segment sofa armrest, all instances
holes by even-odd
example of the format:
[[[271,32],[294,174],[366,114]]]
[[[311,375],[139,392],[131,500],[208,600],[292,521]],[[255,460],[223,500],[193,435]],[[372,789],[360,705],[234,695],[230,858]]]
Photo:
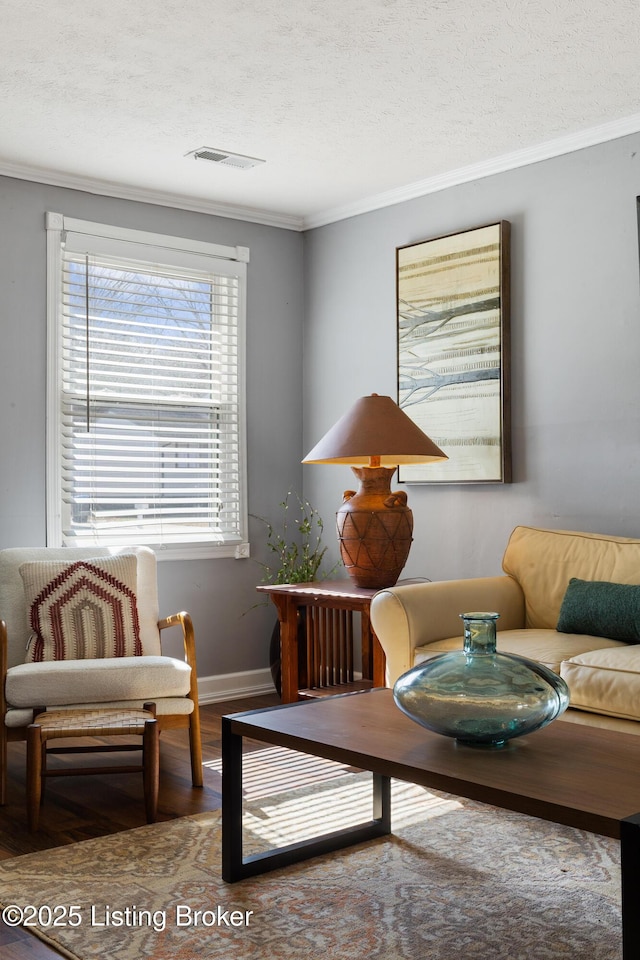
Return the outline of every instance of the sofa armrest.
[[[519,629],[525,627],[525,611],[524,596],[518,582],[508,575],[495,577],[421,583],[392,587],[379,592],[372,598],[370,615],[373,629],[386,655],[386,684],[391,687],[399,676],[414,665],[414,649],[429,643],[462,635],[461,613],[480,610],[500,612],[499,629]]]

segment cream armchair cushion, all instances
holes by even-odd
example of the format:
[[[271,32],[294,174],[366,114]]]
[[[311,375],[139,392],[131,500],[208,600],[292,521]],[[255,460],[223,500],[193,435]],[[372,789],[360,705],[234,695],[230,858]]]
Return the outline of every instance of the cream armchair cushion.
[[[10,707],[28,707],[37,704],[51,705],[53,696],[57,706],[82,705],[96,701],[156,701],[168,697],[186,697],[190,690],[191,670],[188,664],[174,658],[157,656],[52,661],[20,664],[8,670],[5,687],[7,702]]]

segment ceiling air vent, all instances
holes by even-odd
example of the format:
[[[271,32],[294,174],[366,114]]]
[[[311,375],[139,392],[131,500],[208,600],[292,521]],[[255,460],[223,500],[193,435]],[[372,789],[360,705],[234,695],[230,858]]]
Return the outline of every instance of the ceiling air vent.
[[[198,160],[205,160],[221,165],[233,167],[237,169],[249,169],[265,162],[266,161],[260,159],[233,153],[219,149],[207,147],[202,147],[188,153],[187,156],[192,156]]]

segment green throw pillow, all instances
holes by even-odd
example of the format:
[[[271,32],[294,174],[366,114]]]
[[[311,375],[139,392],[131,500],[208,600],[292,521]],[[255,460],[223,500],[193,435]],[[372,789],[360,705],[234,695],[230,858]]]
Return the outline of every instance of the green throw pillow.
[[[587,581],[571,578],[563,600],[557,625],[558,632],[587,634],[632,643],[640,643],[640,585],[622,584],[600,581]]]

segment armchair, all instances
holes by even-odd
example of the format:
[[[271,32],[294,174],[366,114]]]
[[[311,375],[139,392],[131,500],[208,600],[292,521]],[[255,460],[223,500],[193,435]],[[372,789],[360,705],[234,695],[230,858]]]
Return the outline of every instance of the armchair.
[[[155,553],[145,546],[114,551],[107,548],[85,547],[81,548],[13,548],[0,550],[0,773],[0,804],[6,803],[7,742],[26,739],[26,732],[35,712],[43,708],[142,707],[144,702],[155,701],[159,730],[187,727],[189,734],[192,780],[194,787],[202,787],[202,760],[194,633],[190,615],[184,611],[159,620]],[[162,655],[161,632],[174,626],[182,628],[184,660]]]

